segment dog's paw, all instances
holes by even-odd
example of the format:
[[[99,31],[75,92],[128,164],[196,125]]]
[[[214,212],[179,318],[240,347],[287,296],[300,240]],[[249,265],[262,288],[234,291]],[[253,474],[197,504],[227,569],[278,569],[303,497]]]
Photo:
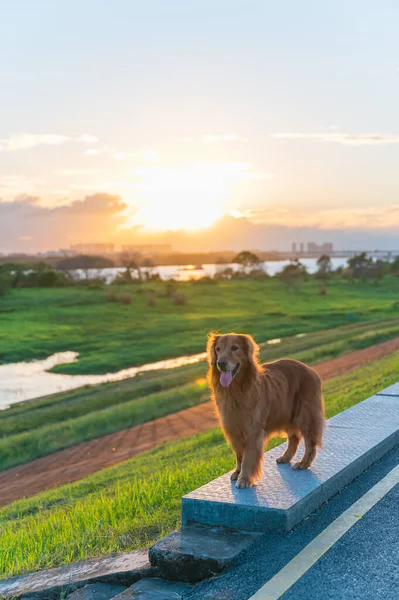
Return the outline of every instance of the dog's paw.
[[[290,462],[290,460],[289,458],[284,456],[285,455],[281,455],[281,456],[276,458],[276,462],[279,464],[285,464]]]
[[[305,470],[307,469],[309,465],[306,465],[308,464],[301,462],[303,461],[299,461],[295,463],[292,468],[298,470]]]
[[[240,472],[241,471],[235,470],[231,475],[230,477],[231,481],[236,481],[238,479]]]
[[[253,486],[257,484],[256,483],[254,480],[242,477],[238,477],[237,481],[236,482],[236,487],[240,489],[244,488],[248,488]]]

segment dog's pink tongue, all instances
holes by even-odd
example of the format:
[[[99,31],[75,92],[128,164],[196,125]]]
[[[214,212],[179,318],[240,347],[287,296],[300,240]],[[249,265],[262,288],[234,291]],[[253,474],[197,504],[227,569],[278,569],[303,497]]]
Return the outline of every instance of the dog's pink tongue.
[[[231,371],[222,371],[220,377],[220,382],[223,387],[228,387],[233,379]]]

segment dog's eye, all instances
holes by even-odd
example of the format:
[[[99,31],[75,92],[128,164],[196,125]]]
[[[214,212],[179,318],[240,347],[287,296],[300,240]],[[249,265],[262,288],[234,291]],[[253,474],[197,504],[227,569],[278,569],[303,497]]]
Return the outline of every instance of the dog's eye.
[[[231,347],[232,351],[234,351],[238,350],[238,346],[235,345]]]
[[[216,347],[216,351],[219,352],[220,350],[220,348],[218,347]]]

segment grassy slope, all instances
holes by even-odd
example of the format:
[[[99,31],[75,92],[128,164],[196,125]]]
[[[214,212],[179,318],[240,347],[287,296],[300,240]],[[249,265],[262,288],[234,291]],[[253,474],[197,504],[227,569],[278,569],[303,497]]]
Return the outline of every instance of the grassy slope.
[[[68,563],[77,560],[145,546],[179,525],[181,496],[232,468],[233,458],[218,429],[181,441],[163,445],[152,451],[75,483],[16,502],[0,510],[0,573],[4,577],[19,573]],[[328,418],[398,380],[399,351],[395,353],[359,369],[350,374],[330,380],[324,385]],[[277,444],[279,440],[273,440],[269,447]]]
[[[203,362],[164,373],[152,373],[127,381],[69,392],[17,405],[0,414],[0,465],[4,469],[88,440],[152,420],[209,400],[209,395],[204,378],[206,368]],[[288,355],[313,363],[346,353],[399,335],[399,320],[360,323],[358,324],[312,334],[305,338],[286,338],[278,346],[263,345],[262,350],[262,360],[269,360]]]
[[[179,288],[187,297],[187,305],[177,306],[165,294],[165,283],[159,282],[150,284],[157,294],[155,307],[147,306],[145,290],[149,285],[124,287],[121,291],[132,294],[132,305],[107,302],[107,291],[91,291],[83,288],[21,289],[0,300],[0,362],[11,362],[45,357],[57,351],[73,350],[82,353],[78,363],[57,366],[56,371],[71,373],[102,373],[163,359],[202,351],[207,332],[212,329],[244,331],[255,335],[260,340],[291,335],[302,331],[309,332],[342,325],[352,321],[392,317],[399,289],[399,279],[387,276],[379,286],[335,280],[330,283],[327,297],[319,294],[320,282],[313,279],[303,284],[298,291],[289,290],[276,279],[260,281],[229,281],[216,284],[180,283]]]

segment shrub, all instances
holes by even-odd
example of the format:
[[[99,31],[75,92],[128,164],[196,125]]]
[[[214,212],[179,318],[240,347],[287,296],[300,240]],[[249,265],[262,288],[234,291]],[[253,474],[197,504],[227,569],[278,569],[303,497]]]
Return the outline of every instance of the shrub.
[[[214,279],[208,276],[205,276],[200,278],[191,280],[191,283],[195,285],[208,285],[217,284],[217,279]]]
[[[112,302],[117,302],[118,300],[118,295],[113,291],[108,291],[107,296],[106,294],[107,301]]]
[[[122,304],[129,305],[132,303],[132,299],[130,294],[121,294],[119,298],[119,299]]]
[[[179,305],[185,305],[187,302],[187,298],[185,294],[181,293],[174,293],[172,297],[174,304]]]
[[[177,282],[175,279],[171,279],[166,282],[166,290],[165,295],[168,297],[172,297],[176,293],[177,287]]]
[[[121,285],[138,284],[142,282],[142,280],[141,279],[137,277],[133,277],[130,271],[126,270],[122,272],[118,272],[115,278],[113,279],[112,284],[117,285]]]
[[[260,280],[264,279],[268,279],[269,277],[268,273],[263,269],[261,268],[256,268],[249,272],[248,277],[249,279]]]
[[[0,297],[4,296],[10,292],[11,286],[11,278],[8,273],[7,273],[0,268]]]
[[[303,280],[307,280],[307,272],[306,268],[299,260],[295,260],[290,263],[283,268],[281,272],[277,273],[276,276],[290,288],[296,288]]]
[[[230,279],[232,278],[234,274],[234,270],[230,267],[228,267],[224,269],[215,273],[214,277],[216,280],[219,279]]]
[[[148,290],[147,293],[147,304],[150,306],[155,306],[156,302],[155,303],[156,298],[156,294],[155,294],[154,290]]]
[[[87,285],[87,289],[92,290],[98,290],[103,288],[105,284],[105,280],[102,278],[93,278],[88,280]]]

